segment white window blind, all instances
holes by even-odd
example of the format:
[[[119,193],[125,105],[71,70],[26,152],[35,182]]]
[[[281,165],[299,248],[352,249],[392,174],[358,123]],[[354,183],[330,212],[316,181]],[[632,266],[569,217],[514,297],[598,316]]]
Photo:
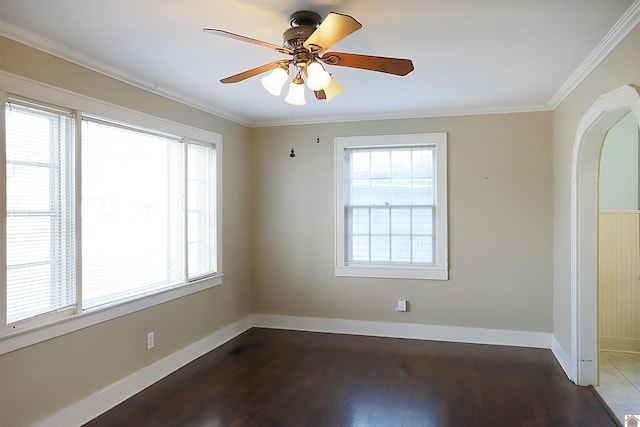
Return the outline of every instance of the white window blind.
[[[209,144],[188,143],[188,221],[187,225],[188,231],[188,279],[194,279],[216,273],[217,269],[217,251],[216,244],[217,240],[216,217],[216,180],[215,176],[216,158],[215,147]]]
[[[65,309],[72,309],[76,301],[75,250],[75,192],[73,171],[74,119],[72,112],[19,99],[10,99],[5,105],[6,129],[6,251],[7,255],[6,322],[10,324],[48,313],[54,314]]]
[[[82,258],[83,308],[86,309],[146,294],[185,283],[185,237],[183,196],[184,182],[184,145],[179,139],[85,117],[82,124]]]

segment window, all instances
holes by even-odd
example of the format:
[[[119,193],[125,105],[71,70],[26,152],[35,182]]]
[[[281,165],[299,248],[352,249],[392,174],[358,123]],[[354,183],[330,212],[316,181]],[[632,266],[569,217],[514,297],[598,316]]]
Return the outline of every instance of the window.
[[[336,275],[345,276],[378,277],[446,280],[448,276],[446,172],[446,133],[420,134],[359,137],[336,137]]]
[[[140,309],[221,283],[219,243],[219,138],[211,133],[145,117],[141,121],[180,131],[188,135],[150,129],[18,97],[6,97],[4,112],[5,199],[0,205],[6,205],[5,234],[0,252],[6,258],[1,276],[6,276],[6,287],[0,290],[2,319],[0,335],[50,324],[53,320],[76,319],[79,315],[129,304],[147,296],[166,295],[134,306]]]

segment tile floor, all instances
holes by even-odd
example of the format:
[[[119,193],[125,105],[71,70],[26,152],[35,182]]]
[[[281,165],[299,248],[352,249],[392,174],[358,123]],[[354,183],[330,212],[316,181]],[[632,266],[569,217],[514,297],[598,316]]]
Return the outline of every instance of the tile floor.
[[[640,353],[627,353],[607,351],[600,351],[599,364],[599,375],[600,385],[595,388],[601,396],[620,420],[624,426],[624,415],[640,414]]]

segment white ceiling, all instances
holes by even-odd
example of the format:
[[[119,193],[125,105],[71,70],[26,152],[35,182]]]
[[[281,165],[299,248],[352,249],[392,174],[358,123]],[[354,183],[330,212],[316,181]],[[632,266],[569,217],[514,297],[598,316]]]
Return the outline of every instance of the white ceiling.
[[[268,125],[294,122],[332,121],[490,112],[542,110],[552,108],[590,68],[638,22],[640,0],[298,0],[0,0],[0,34],[153,91],[250,126]],[[342,67],[327,67],[346,91],[329,103],[316,101],[307,88],[307,105],[293,107],[264,91],[258,76],[235,84],[220,84],[219,79],[285,57],[270,49],[204,33],[202,27],[218,28],[280,45],[291,13],[298,10],[313,10],[324,16],[331,11],[350,15],[363,24],[363,28],[336,44],[331,50],[371,55],[411,58],[416,70],[404,77]]]

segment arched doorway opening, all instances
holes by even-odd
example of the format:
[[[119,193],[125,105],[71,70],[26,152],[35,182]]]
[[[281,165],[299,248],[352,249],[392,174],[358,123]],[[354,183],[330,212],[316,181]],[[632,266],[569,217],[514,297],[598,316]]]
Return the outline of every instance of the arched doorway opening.
[[[607,132],[622,118],[631,111],[640,124],[640,92],[632,86],[624,86],[600,97],[584,116],[579,125],[573,149],[571,193],[571,259],[572,341],[571,345],[572,373],[572,380],[580,385],[596,385],[598,381],[598,189],[599,164],[601,151]]]

